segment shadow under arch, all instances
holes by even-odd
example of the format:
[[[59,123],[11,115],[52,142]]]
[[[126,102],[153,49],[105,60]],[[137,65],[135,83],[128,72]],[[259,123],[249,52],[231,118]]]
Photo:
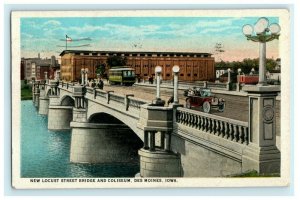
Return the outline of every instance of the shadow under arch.
[[[101,113],[96,113],[90,116],[88,120],[88,123],[100,125],[103,125],[103,127],[108,126],[107,130],[103,132],[102,130],[102,135],[100,134],[101,130],[99,133],[99,137],[102,137],[102,140],[109,140],[110,145],[110,149],[114,147],[119,149],[117,150],[116,151],[116,157],[120,156],[122,157],[126,157],[128,158],[124,160],[129,160],[135,163],[139,163],[138,150],[142,148],[143,146],[143,142],[140,138],[131,128],[115,117],[111,115],[106,113],[100,112]],[[117,152],[121,153],[119,154],[119,156]]]
[[[75,103],[74,99],[71,97],[67,95],[66,95],[62,97],[60,104],[62,106],[73,106],[74,108]]]
[[[91,115],[88,120],[89,123],[93,123],[108,124],[122,124],[126,125],[124,123],[115,117],[109,114],[105,113],[95,113]]]

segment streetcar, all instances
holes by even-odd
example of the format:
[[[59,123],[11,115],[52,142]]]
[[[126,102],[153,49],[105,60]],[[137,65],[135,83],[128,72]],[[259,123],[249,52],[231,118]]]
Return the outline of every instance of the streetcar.
[[[125,66],[123,67],[115,67],[109,70],[109,83],[113,85],[114,84],[126,85],[130,85],[130,86],[134,84],[136,78],[135,73],[133,68],[130,68]]]

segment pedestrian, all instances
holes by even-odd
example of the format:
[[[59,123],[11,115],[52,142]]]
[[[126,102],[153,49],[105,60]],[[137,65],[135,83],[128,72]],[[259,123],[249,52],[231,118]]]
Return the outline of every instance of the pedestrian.
[[[95,80],[93,80],[91,86],[93,89],[96,85]]]
[[[169,104],[174,102],[174,96],[171,96],[168,101],[167,104],[168,102],[168,106]]]
[[[103,90],[104,84],[102,79],[100,77],[100,79],[97,85],[99,89]]]
[[[153,84],[153,76],[150,76],[149,80],[150,84]]]

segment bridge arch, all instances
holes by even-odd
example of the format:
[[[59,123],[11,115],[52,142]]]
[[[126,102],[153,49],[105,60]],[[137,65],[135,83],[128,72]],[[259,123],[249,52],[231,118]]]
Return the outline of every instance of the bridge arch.
[[[60,104],[58,105],[65,106],[73,106],[74,108],[75,102],[74,98],[69,95],[65,95],[63,96],[62,96],[60,100]]]
[[[102,113],[113,117],[121,122],[127,126],[143,141],[144,139],[144,134],[143,130],[139,129],[137,126],[138,116],[137,118],[133,118],[129,116],[124,115],[123,113],[117,112],[114,110],[108,107],[89,101],[88,103],[87,116],[87,120],[90,121],[90,120],[95,117],[93,115],[100,113]]]
[[[94,113],[88,118],[86,123],[72,122],[72,131],[71,154],[71,162],[106,163],[120,163],[127,162],[133,163],[137,166],[139,162],[138,150],[143,147],[143,142],[132,129],[123,123],[123,122],[111,115],[103,112]]]

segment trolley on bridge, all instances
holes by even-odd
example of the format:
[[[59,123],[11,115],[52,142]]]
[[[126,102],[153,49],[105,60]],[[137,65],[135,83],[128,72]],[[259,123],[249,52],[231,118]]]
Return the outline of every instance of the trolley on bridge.
[[[110,84],[114,84],[129,85],[131,86],[132,85],[135,83],[135,79],[136,79],[134,70],[133,68],[125,67],[116,67],[109,70],[109,80]]]

